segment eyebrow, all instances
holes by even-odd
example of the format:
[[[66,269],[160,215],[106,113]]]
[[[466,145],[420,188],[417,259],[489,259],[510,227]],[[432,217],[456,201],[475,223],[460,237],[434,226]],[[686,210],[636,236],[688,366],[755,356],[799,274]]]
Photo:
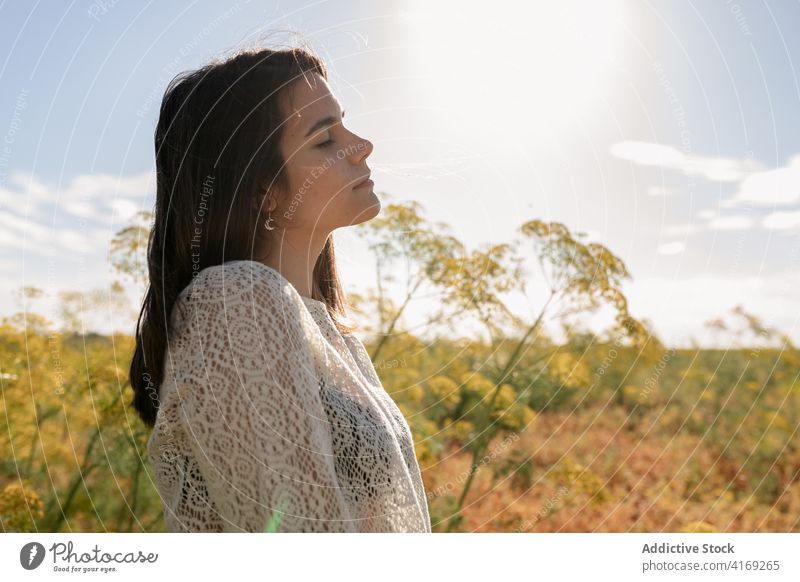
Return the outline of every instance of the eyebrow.
[[[311,134],[320,129],[334,124],[338,121],[335,117],[331,116],[327,116],[313,124],[311,128],[308,131],[305,137],[309,137]],[[343,119],[345,115],[345,110],[342,110],[341,118]]]

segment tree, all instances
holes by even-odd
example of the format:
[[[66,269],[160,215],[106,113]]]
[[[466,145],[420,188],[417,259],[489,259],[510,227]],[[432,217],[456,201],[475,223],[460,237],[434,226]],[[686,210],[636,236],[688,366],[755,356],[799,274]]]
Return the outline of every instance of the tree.
[[[471,468],[448,524],[449,531],[460,521],[460,512],[482,457],[493,438],[510,429],[503,417],[530,418],[520,394],[514,391],[511,373],[542,331],[545,316],[555,312],[554,318],[588,313],[608,304],[616,310],[615,331],[627,337],[633,345],[658,344],[646,326],[629,313],[627,300],[621,288],[621,282],[631,277],[622,260],[601,244],[581,242],[582,232],[574,236],[564,224],[531,220],[521,225],[519,232],[524,239],[467,250],[463,243],[451,235],[446,224],[429,222],[421,216],[421,203],[414,202],[388,204],[381,216],[366,224],[361,231],[374,255],[378,280],[376,302],[378,340],[371,354],[374,362],[392,335],[397,333],[402,314],[424,285],[434,289],[439,300],[436,314],[427,323],[454,317],[463,321],[466,316],[474,316],[489,332],[491,361],[485,362],[483,374],[472,373],[461,379],[461,401],[456,408],[459,420],[477,428],[467,445],[472,454]],[[549,290],[548,297],[534,321],[527,323],[508,308],[505,297],[509,292],[524,291],[526,274],[518,250],[525,241],[532,247]],[[552,359],[555,377],[574,382],[587,376],[582,364],[564,352]],[[402,259],[405,263],[406,280],[404,296],[398,306],[387,299],[384,283],[396,280],[385,272]],[[513,337],[510,356],[503,360],[505,351],[499,348],[509,340],[509,329],[523,329],[522,335]],[[555,355],[556,346],[532,362]],[[479,386],[477,393],[468,386]]]
[[[154,215],[149,211],[140,211],[134,216],[133,223],[117,232],[110,243],[109,258],[111,265],[119,272],[129,277],[138,283],[142,283],[146,280],[147,272],[147,262],[146,253],[149,240],[150,225]]]

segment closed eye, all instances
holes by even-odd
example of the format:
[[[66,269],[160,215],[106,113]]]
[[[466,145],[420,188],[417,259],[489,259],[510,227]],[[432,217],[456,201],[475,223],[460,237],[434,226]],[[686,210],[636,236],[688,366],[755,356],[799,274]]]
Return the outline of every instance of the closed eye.
[[[315,147],[321,148],[326,147],[334,143],[334,139],[330,138],[329,139],[321,143],[316,145]]]

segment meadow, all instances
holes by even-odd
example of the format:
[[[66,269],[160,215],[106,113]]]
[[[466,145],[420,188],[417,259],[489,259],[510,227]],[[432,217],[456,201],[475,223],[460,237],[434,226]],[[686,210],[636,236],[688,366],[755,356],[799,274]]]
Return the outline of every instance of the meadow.
[[[632,277],[621,257],[561,224],[531,220],[521,224],[513,241],[468,250],[442,223],[430,224],[418,203],[390,203],[375,220],[358,227],[378,266],[378,278],[370,293],[349,295],[377,372],[409,422],[423,473],[434,532],[800,532],[800,378],[800,351],[782,331],[769,328],[742,306],[705,323],[726,348],[674,348],[663,345],[648,323],[631,315],[621,284]],[[58,327],[35,309],[45,292],[30,286],[19,290],[25,309],[3,319],[0,328],[0,523],[4,532],[163,532],[163,512],[145,453],[149,431],[131,408],[132,391],[127,379],[134,342],[131,334],[100,335],[81,331],[82,312],[122,305],[125,282],[142,281],[149,215],[142,212],[135,223],[117,233],[108,256],[119,277],[109,289],[62,293]],[[523,291],[530,274],[549,293],[530,321],[509,310],[506,297]],[[438,298],[424,325],[407,328],[408,307],[425,296]],[[615,322],[601,333],[588,331],[581,320],[599,309],[612,309]],[[450,325],[469,317],[485,334],[459,338]],[[405,297],[390,297],[385,288],[402,272]],[[564,339],[557,341],[546,332],[545,321],[561,320]]]

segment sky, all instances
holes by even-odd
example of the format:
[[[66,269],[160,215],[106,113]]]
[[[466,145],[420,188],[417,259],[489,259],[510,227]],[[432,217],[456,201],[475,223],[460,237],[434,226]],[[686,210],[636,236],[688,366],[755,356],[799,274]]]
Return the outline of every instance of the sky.
[[[350,129],[372,140],[374,150],[368,161],[377,192],[394,201],[418,200],[430,221],[445,221],[469,248],[512,241],[520,224],[531,219],[558,221],[604,245],[624,261],[633,278],[623,286],[633,316],[648,320],[664,343],[677,347],[718,343],[703,323],[727,315],[737,304],[799,342],[800,226],[800,86],[800,40],[793,27],[800,19],[799,2],[670,1],[542,2],[263,1],[166,3],[100,0],[57,4],[4,2],[0,8],[0,316],[20,310],[16,289],[36,285],[47,293],[39,312],[54,308],[58,291],[107,287],[115,277],[106,259],[110,239],[138,210],[151,210],[155,201],[153,134],[161,95],[173,76],[240,47],[294,41],[314,49],[328,65],[332,90],[346,111]],[[334,233],[345,289],[360,292],[376,285],[367,248],[350,228]],[[545,295],[544,282],[533,268],[525,296],[509,297],[509,304],[523,316],[537,313]],[[84,322],[90,329],[133,331],[133,321],[119,313],[93,313]],[[610,321],[608,312],[590,319],[600,330]],[[129,288],[133,309],[144,290]]]

